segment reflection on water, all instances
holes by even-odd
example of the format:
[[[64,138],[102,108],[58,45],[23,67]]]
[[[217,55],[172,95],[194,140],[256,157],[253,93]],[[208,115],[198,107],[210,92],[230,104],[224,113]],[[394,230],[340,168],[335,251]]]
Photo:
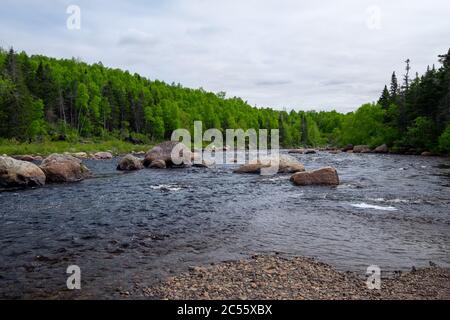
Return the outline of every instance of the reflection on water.
[[[68,292],[65,286],[67,265],[75,264],[82,267],[82,297],[113,297],[121,290],[130,290],[136,283],[148,285],[163,276],[187,270],[188,266],[247,257],[253,253],[278,252],[288,255],[302,255],[315,257],[342,270],[350,270],[363,273],[368,265],[380,265],[383,270],[409,269],[412,265],[425,266],[431,261],[448,266],[450,262],[449,170],[445,159],[407,156],[360,154],[337,154],[318,153],[311,155],[295,155],[309,170],[330,164],[338,169],[341,180],[340,187],[296,187],[289,182],[289,175],[271,177],[233,174],[233,166],[221,165],[213,169],[193,168],[182,170],[145,170],[125,174],[114,171],[117,159],[106,161],[85,161],[97,177],[77,184],[53,185],[38,189],[0,193],[0,297],[77,297],[80,293]]]

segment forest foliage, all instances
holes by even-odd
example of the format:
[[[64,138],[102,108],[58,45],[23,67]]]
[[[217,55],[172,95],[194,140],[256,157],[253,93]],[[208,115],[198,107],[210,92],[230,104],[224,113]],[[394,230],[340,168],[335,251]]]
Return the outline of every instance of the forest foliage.
[[[168,139],[174,129],[185,128],[193,131],[194,121],[203,121],[203,128],[236,129],[280,129],[280,144],[285,147],[360,144],[366,144],[373,147],[385,143],[395,150],[429,150],[442,153],[450,153],[450,52],[439,56],[439,67],[432,66],[421,76],[409,77],[410,61],[406,61],[405,74],[400,82],[396,74],[392,74],[390,86],[385,86],[378,101],[362,105],[356,111],[344,114],[333,111],[289,111],[255,107],[238,97],[227,97],[224,92],[214,93],[199,89],[190,89],[174,83],[169,84],[117,69],[108,68],[99,63],[89,65],[76,59],[55,59],[40,55],[28,56],[25,52],[18,53],[12,50],[0,50],[0,137],[4,143],[11,140],[28,142],[57,141],[77,142],[81,139],[118,139],[136,143],[149,143]]]

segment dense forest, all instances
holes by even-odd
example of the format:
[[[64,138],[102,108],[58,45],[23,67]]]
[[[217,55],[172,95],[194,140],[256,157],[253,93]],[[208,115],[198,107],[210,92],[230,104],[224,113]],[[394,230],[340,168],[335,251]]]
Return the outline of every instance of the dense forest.
[[[410,61],[406,60],[404,74],[399,82],[396,73],[392,74],[390,86],[385,86],[377,103],[364,104],[354,112],[343,114],[337,112],[295,111],[278,111],[268,108],[253,107],[239,97],[227,98],[225,92],[215,93],[207,92],[202,89],[189,89],[177,84],[167,84],[158,80],[152,81],[139,75],[106,67],[99,63],[89,65],[75,59],[60,60],[38,55],[29,57],[25,52],[18,53],[11,49],[7,51],[0,49],[0,143],[11,141],[78,141],[82,139],[120,139],[140,143],[154,142],[169,138],[173,130],[179,128],[193,129],[193,122],[197,120],[203,121],[203,128],[280,129],[281,145],[285,147],[358,144],[366,144],[373,147],[385,143],[392,149],[400,152],[429,150],[438,153],[450,153],[450,52],[439,56],[439,67],[432,66],[422,75],[410,76]]]

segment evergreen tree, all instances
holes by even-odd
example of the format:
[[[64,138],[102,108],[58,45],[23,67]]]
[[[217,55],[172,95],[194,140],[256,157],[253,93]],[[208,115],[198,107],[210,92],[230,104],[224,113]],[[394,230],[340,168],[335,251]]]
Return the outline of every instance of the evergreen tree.
[[[398,83],[395,71],[392,74],[391,79],[390,90],[389,94],[391,99],[390,102],[396,104],[399,91]]]
[[[390,94],[388,90],[386,84],[382,92],[380,99],[378,100],[378,104],[382,106],[384,109],[388,109],[389,106],[391,102],[391,99]]]

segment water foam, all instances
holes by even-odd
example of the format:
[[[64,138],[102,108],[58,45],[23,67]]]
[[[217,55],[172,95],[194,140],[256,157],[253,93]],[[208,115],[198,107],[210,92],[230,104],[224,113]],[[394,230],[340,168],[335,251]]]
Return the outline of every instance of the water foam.
[[[381,206],[364,203],[360,203],[358,204],[351,204],[351,206],[362,209],[371,209],[387,211],[395,211],[399,210],[392,206]]]
[[[172,185],[160,184],[162,185],[150,186],[150,188],[154,190],[171,191],[177,191],[181,190],[181,187],[178,185]]]

